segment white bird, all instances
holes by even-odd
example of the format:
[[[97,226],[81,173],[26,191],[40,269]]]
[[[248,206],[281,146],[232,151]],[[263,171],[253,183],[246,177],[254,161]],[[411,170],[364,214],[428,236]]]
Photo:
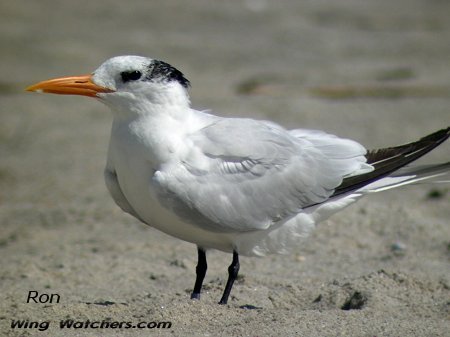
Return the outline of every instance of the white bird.
[[[287,253],[320,222],[367,194],[441,176],[450,172],[450,163],[415,167],[406,166],[443,142],[450,136],[450,126],[410,144],[372,151],[368,151],[359,143],[319,131],[302,129],[288,130],[273,122],[243,118],[224,118],[191,108],[187,90],[191,84],[181,72],[165,62],[138,56],[120,56],[109,59],[91,74],[44,81],[29,87],[27,91],[93,96],[110,107],[114,115],[107,161],[104,174],[108,190],[119,207],[146,224],[177,238],[196,244],[198,249],[197,277],[191,298],[199,299],[207,267],[205,251],[215,249],[234,254],[228,270],[229,275],[220,304],[226,304],[234,281],[239,271],[239,255],[258,256],[274,253]]]

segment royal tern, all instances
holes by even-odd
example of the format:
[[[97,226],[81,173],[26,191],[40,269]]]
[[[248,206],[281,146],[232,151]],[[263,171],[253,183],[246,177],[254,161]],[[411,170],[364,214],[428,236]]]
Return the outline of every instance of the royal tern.
[[[243,118],[224,118],[190,108],[188,90],[190,83],[181,72],[165,62],[138,56],[122,56],[109,59],[91,74],[47,80],[28,87],[28,91],[87,96],[96,98],[110,107],[113,114],[112,130],[104,175],[108,190],[119,207],[144,223],[175,237],[197,245],[198,255],[197,276],[191,298],[199,299],[202,285],[207,270],[206,253],[207,249],[216,249],[234,254],[228,270],[229,275],[220,304],[226,304],[233,284],[239,271],[239,255],[260,256],[272,253],[287,253],[320,222],[367,194],[441,176],[450,172],[450,162],[434,165],[412,167],[408,165],[446,140],[450,134],[450,128],[443,129],[410,144],[371,151],[356,142],[319,131],[302,129],[288,130],[273,122]]]

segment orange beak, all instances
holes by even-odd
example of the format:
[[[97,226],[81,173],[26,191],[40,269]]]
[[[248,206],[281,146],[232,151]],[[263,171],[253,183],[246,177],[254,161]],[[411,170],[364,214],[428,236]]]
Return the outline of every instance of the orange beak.
[[[94,97],[99,93],[110,93],[115,91],[113,90],[99,86],[93,83],[91,74],[86,75],[76,76],[71,76],[52,79],[40,82],[26,88],[27,91],[59,94],[72,95],[81,95],[85,96]]]

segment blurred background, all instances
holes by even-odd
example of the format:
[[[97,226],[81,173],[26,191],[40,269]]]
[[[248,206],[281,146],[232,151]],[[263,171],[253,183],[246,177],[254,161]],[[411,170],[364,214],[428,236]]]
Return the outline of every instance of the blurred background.
[[[359,141],[370,149],[409,142],[450,124],[450,2],[446,0],[304,0],[255,0],[209,1],[204,0],[128,1],[54,1],[0,0],[0,237],[2,293],[8,293],[2,305],[10,308],[30,286],[65,290],[65,296],[76,302],[116,296],[127,301],[144,288],[169,297],[146,298],[146,307],[159,307],[160,303],[185,303],[172,290],[190,288],[196,259],[195,248],[149,229],[122,213],[108,196],[102,177],[111,122],[109,110],[92,99],[25,93],[26,86],[48,78],[93,72],[104,60],[117,55],[136,54],[164,60],[182,71],[191,82],[191,98],[195,108],[212,110],[214,114],[269,119],[288,127],[320,129]],[[332,220],[334,227],[323,227],[291,257],[271,257],[266,260],[244,260],[242,270],[250,287],[259,287],[253,299],[247,288],[235,295],[267,308],[306,309],[318,294],[316,285],[401,265],[407,271],[429,276],[436,282],[446,275],[450,215],[448,188],[439,187],[434,203],[424,202],[432,188],[414,187],[371,197]],[[223,278],[230,256],[212,252],[211,277]],[[280,290],[280,284],[296,284],[301,278],[308,290],[295,301],[291,293]],[[448,144],[430,154],[424,162],[448,161]],[[397,242],[408,248],[400,264],[389,247]],[[280,292],[269,301],[262,294],[267,285],[268,292],[275,288]],[[210,288],[216,298],[221,286],[214,283]],[[418,313],[411,321],[422,327]],[[36,318],[40,314],[31,310],[30,316]],[[108,277],[119,281],[109,285]]]

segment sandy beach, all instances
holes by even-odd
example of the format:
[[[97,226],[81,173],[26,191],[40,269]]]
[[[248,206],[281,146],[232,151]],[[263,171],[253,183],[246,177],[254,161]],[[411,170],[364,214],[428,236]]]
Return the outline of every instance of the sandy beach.
[[[450,327],[450,184],[419,185],[371,195],[324,222],[289,255],[241,259],[240,275],[227,306],[217,305],[225,283],[231,255],[215,251],[208,252],[208,272],[201,301],[189,300],[195,277],[196,247],[150,228],[118,209],[104,186],[103,175],[112,117],[107,107],[83,97],[30,94],[23,90],[26,86],[48,78],[89,73],[111,56],[133,54],[164,60],[182,71],[191,82],[192,106],[220,115],[270,119],[286,127],[319,129],[360,142],[369,149],[408,143],[450,124],[450,2],[444,0],[294,1],[249,0],[224,2],[167,0],[163,2],[135,1],[1,1],[0,5],[0,336],[240,336],[449,336]],[[420,160],[421,164],[450,161],[450,141]]]

